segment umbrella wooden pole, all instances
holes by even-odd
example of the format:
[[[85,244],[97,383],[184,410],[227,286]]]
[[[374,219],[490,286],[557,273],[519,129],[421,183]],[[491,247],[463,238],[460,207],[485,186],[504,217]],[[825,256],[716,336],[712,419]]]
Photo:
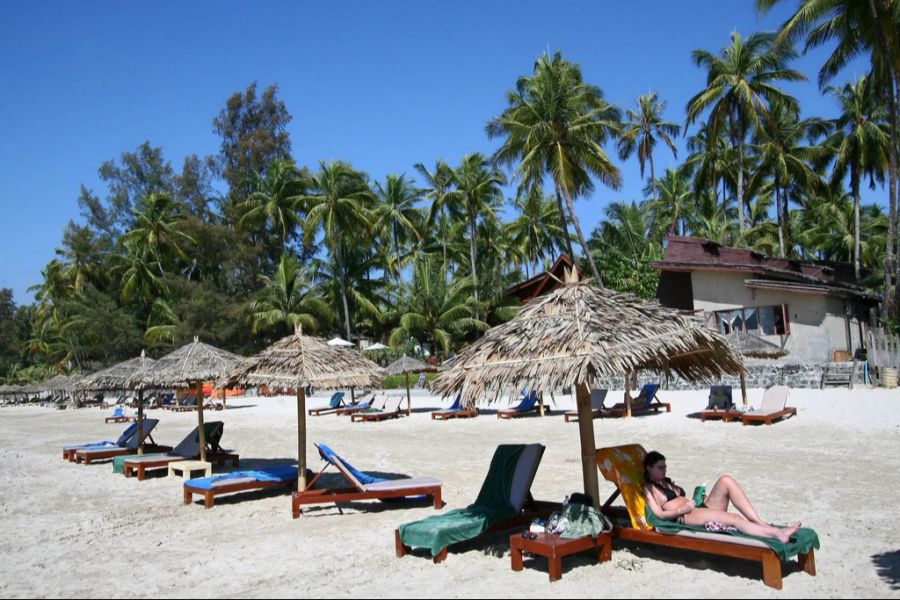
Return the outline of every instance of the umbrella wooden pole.
[[[407,394],[407,410],[406,412],[407,416],[411,416],[411,397],[409,381],[409,371],[404,372],[405,378],[405,382]]]
[[[203,384],[199,380],[196,384],[197,388],[196,390],[198,418],[200,453],[200,461],[207,462],[205,427],[204,424],[204,413],[203,406],[204,402],[203,391]]]
[[[306,438],[307,436],[305,399],[305,387],[301,385],[297,389],[298,433],[298,490],[303,491],[306,487],[306,473],[307,469],[306,454]]]
[[[746,380],[746,374],[742,372],[740,375],[740,382],[742,395],[743,405],[745,408],[749,405],[747,389]]]
[[[626,413],[626,417],[632,417],[632,399],[630,394],[631,388],[631,372],[625,374],[625,395]]]
[[[138,447],[138,454],[143,454],[144,450],[143,427],[144,416],[143,411],[143,390],[142,388],[138,390],[138,414],[137,418],[138,424],[137,430],[139,442]]]
[[[539,392],[538,396],[539,406],[539,416],[541,417],[545,416],[545,408],[543,396],[543,392]]]
[[[584,486],[584,492],[591,496],[594,507],[600,510],[599,495],[598,468],[596,462],[596,445],[594,435],[593,416],[590,398],[590,393],[586,384],[576,384],[576,398],[580,436]]]

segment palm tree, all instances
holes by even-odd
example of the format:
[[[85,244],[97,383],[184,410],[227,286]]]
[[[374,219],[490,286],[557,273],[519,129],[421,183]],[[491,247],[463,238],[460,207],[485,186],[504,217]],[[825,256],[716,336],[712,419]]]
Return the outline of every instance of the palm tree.
[[[134,220],[132,228],[122,235],[123,244],[133,249],[140,248],[146,251],[155,264],[159,275],[165,274],[164,262],[172,253],[186,260],[187,255],[180,245],[184,242],[194,242],[193,238],[181,231],[181,207],[167,193],[153,193],[143,199],[140,204],[134,211]]]
[[[337,268],[337,278],[340,285],[345,331],[348,341],[351,335],[345,256],[345,246],[354,243],[355,236],[367,235],[375,218],[373,211],[374,198],[368,186],[367,175],[352,168],[350,164],[340,161],[322,162],[319,170],[311,179],[311,194],[303,196],[303,201],[307,209],[305,233],[309,243],[321,228],[324,234],[325,243]]]
[[[476,307],[479,301],[479,284],[477,275],[478,253],[478,223],[480,219],[493,217],[497,208],[501,205],[503,198],[501,186],[505,184],[506,180],[502,173],[491,167],[490,162],[481,153],[473,153],[464,156],[460,165],[454,172],[456,190],[451,193],[454,200],[461,208],[466,217],[469,230],[470,262],[473,290]],[[476,308],[476,319],[479,313]]]
[[[264,286],[250,306],[253,333],[265,328],[279,327],[283,329],[291,329],[299,325],[310,331],[314,332],[320,329],[320,325],[327,325],[332,317],[330,307],[319,294],[317,290],[311,289],[297,259],[289,254],[282,254],[277,269],[272,277],[262,275],[260,278]]]
[[[155,268],[158,264],[154,257],[150,248],[142,245],[135,239],[123,239],[124,253],[117,255],[115,259],[116,263],[113,268],[113,272],[120,274],[121,282],[121,298],[127,302],[139,297],[148,307],[155,298],[166,293],[166,287],[159,272]]]
[[[619,155],[622,160],[626,160],[636,153],[639,161],[641,177],[644,176],[645,164],[649,162],[650,172],[650,183],[651,189],[655,184],[655,173],[653,157],[653,150],[660,139],[673,151],[673,156],[677,159],[677,148],[672,138],[680,134],[681,127],[673,122],[664,121],[662,115],[665,110],[667,102],[659,100],[657,91],[638,97],[638,110],[633,112],[630,108],[627,112],[627,119],[623,124],[621,135],[618,143]]]
[[[507,233],[512,247],[523,257],[526,268],[526,277],[530,277],[529,267],[534,267],[535,272],[540,261],[547,258],[554,259],[556,246],[562,246],[564,236],[559,224],[559,210],[553,198],[545,198],[541,187],[535,187],[527,194],[517,197],[513,202],[514,206],[519,209],[520,215],[507,224]]]
[[[405,245],[410,239],[421,240],[422,235],[420,231],[421,215],[415,204],[419,201],[422,190],[414,187],[411,181],[403,175],[388,174],[383,185],[376,181],[376,195],[379,201],[376,207],[376,230],[381,232],[390,240],[393,247],[393,255],[389,263],[389,269],[399,281],[402,265],[408,255],[401,251],[401,247]]]
[[[818,79],[821,88],[859,54],[868,53],[872,64],[872,73],[881,83],[888,110],[890,140],[888,157],[889,167],[889,222],[885,252],[883,290],[883,314],[889,316],[892,304],[891,279],[893,269],[897,219],[897,197],[898,153],[900,149],[900,116],[898,112],[898,86],[900,82],[900,3],[896,0],[802,0],[796,11],[780,28],[779,39],[794,42],[806,35],[804,53],[830,42],[836,42],[836,47],[820,69]],[[763,11],[770,9],[779,0],[756,0],[757,7]]]
[[[560,227],[566,234],[567,250],[574,260],[566,217],[573,223],[597,284],[602,286],[602,280],[586,242],[573,206],[574,197],[590,194],[594,188],[592,177],[617,191],[621,186],[621,174],[601,145],[620,131],[620,110],[606,101],[599,87],[585,83],[579,66],[564,59],[557,51],[552,58],[546,53],[537,59],[532,75],[520,77],[515,88],[507,93],[508,106],[501,115],[491,120],[486,127],[489,138],[504,137],[503,145],[495,152],[495,159],[503,165],[516,165],[513,176],[520,180],[520,188],[528,189],[541,184],[548,174],[554,182],[560,211]],[[568,212],[562,207],[564,198]]]
[[[243,204],[245,211],[239,222],[242,226],[251,221],[266,221],[279,233],[282,253],[287,250],[289,240],[298,225],[302,223],[300,212],[304,190],[302,174],[292,161],[284,159],[275,159],[264,175],[257,174],[252,183],[252,191]]]
[[[414,264],[412,281],[408,285],[401,304],[399,325],[391,334],[389,344],[395,347],[400,346],[410,337],[429,344],[432,355],[436,355],[438,348],[448,353],[456,339],[468,332],[488,329],[488,324],[475,317],[476,309],[473,303],[472,282],[466,277],[448,283],[444,272],[445,266],[434,259],[420,259]]]
[[[431,201],[427,223],[427,227],[430,231],[435,225],[439,226],[437,234],[441,243],[443,260],[444,265],[449,265],[447,251],[448,245],[448,227],[451,219],[460,217],[457,205],[453,202],[453,198],[449,193],[454,185],[454,173],[452,167],[446,162],[438,159],[433,170],[429,170],[423,163],[417,163],[413,166],[424,177],[427,187],[425,193],[427,199]]]
[[[752,34],[745,40],[735,31],[731,36],[731,45],[724,48],[719,55],[703,50],[694,50],[693,55],[694,62],[707,71],[707,87],[689,100],[687,107],[687,123],[692,124],[706,109],[711,110],[707,122],[710,138],[715,139],[726,126],[733,147],[738,149],[737,193],[740,234],[742,238],[745,227],[744,211],[747,201],[744,188],[745,158],[745,139],[749,131],[757,126],[761,118],[770,119],[769,107],[774,101],[796,110],[797,100],[772,84],[778,81],[801,81],[806,79],[802,73],[787,67],[788,62],[797,56],[790,44],[774,43],[774,35],[767,33]]]
[[[685,171],[678,169],[668,168],[663,178],[648,186],[645,193],[652,197],[650,205],[654,215],[653,222],[659,227],[668,224],[666,232],[671,235],[679,234],[678,225],[681,222],[681,234],[684,235],[686,221],[691,209],[689,199],[692,195]]]
[[[887,116],[879,102],[870,78],[863,76],[853,83],[847,83],[841,89],[830,85],[825,90],[836,99],[841,109],[841,115],[831,122],[835,131],[826,139],[826,145],[834,150],[835,159],[831,182],[833,186],[839,185],[849,173],[850,189],[854,203],[854,247],[853,258],[855,275],[858,282],[861,277],[860,250],[860,184],[863,177],[869,177],[870,188],[874,188],[875,180],[884,181],[884,172],[887,166],[890,140],[889,129],[885,121]]]

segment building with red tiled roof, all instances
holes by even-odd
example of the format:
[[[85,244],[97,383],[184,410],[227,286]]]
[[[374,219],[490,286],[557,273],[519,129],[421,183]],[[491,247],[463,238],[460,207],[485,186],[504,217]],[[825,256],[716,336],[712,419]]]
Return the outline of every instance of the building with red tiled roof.
[[[851,354],[864,344],[868,327],[874,323],[880,296],[867,290],[856,282],[852,265],[845,263],[816,262],[768,257],[753,250],[729,247],[703,238],[671,236],[667,239],[664,259],[651,264],[661,273],[657,296],[662,305],[700,313],[710,325],[725,333],[737,330],[756,335],[787,350],[789,360],[826,362],[836,356]]]

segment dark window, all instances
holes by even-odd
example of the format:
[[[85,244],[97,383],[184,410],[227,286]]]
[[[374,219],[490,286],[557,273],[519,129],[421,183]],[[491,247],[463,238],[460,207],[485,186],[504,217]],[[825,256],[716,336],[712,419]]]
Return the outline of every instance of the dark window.
[[[748,308],[715,312],[715,322],[718,330],[725,335],[737,330],[762,336],[767,335],[785,335],[790,333],[787,304],[766,307]]]

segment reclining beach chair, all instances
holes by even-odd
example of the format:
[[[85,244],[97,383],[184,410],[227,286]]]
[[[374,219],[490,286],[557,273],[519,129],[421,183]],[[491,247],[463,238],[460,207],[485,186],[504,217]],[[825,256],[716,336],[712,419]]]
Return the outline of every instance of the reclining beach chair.
[[[655,397],[660,386],[657,384],[646,384],[642,388],[639,394],[632,401],[632,407],[631,414],[636,415],[652,411],[657,412],[663,407],[667,412],[671,412],[671,404],[661,402]],[[627,412],[626,404],[622,402],[605,409],[601,416],[622,417],[626,416]]]
[[[432,420],[445,420],[455,418],[470,418],[478,416],[479,412],[478,407],[467,408],[463,408],[461,404],[461,393],[458,393],[454,402],[448,409],[431,411],[431,416]]]
[[[765,390],[761,404],[759,409],[742,413],[742,421],[743,425],[747,425],[751,423],[764,423],[770,426],[775,420],[779,420],[789,416],[794,416],[798,413],[795,407],[785,407],[790,388],[786,386],[771,386]]]
[[[406,415],[405,411],[400,409],[401,405],[405,398],[401,396],[386,398],[384,406],[381,410],[373,409],[367,409],[357,412],[351,413],[351,422],[357,422],[380,421],[393,418],[398,418]]]
[[[186,412],[190,411],[197,410],[197,397],[190,397],[180,404],[172,407],[171,410],[175,412]]]
[[[67,445],[63,447],[63,459],[72,462],[75,460],[75,454],[78,450],[85,449],[116,448],[125,447],[128,442],[137,432],[138,424],[132,422],[122,433],[116,441],[98,441]]]
[[[265,490],[282,487],[296,491],[298,478],[298,467],[294,465],[281,465],[256,470],[238,471],[216,475],[211,477],[187,480],[183,485],[183,504],[191,504],[193,494],[203,495],[204,499],[204,506],[208,509],[213,507],[215,497],[219,495],[254,490]],[[307,469],[307,478],[311,478],[313,474],[311,470]]]
[[[374,393],[366,399],[361,398],[352,404],[339,408],[335,412],[336,415],[341,416],[351,415],[371,408],[375,405],[376,397]],[[381,407],[382,409],[387,399],[386,395],[382,391],[381,396]]]
[[[600,449],[596,452],[598,468],[605,479],[616,485],[616,490],[605,503],[602,509],[614,522],[613,536],[628,541],[672,547],[761,562],[765,585],[778,589],[782,588],[782,562],[796,556],[801,570],[815,576],[814,549],[819,547],[818,537],[812,529],[803,528],[786,545],[772,539],[751,537],[738,532],[709,533],[703,527],[680,524],[676,521],[660,520],[650,513],[644,498],[643,460],[646,452],[642,446],[634,444]],[[611,506],[620,493],[625,503],[625,508]]]
[[[105,418],[105,423],[116,422],[114,423],[127,422],[133,418],[125,414],[125,409],[121,406],[115,407],[111,416]]]
[[[519,404],[513,408],[497,411],[497,418],[511,419],[518,417],[531,412],[535,412],[539,410],[538,399],[538,394],[537,390],[532,390],[526,394],[523,392]]]
[[[308,483],[306,489],[292,493],[292,512],[294,519],[301,515],[301,505],[346,502],[357,500],[377,500],[407,498],[419,496],[432,496],[435,509],[440,509],[443,505],[441,498],[442,484],[440,480],[430,477],[405,478],[388,480],[371,476],[356,469],[348,462],[323,443],[316,445],[321,457],[327,463]],[[351,487],[335,489],[324,488],[312,489],[326,468],[334,466],[343,476],[350,483]]]
[[[309,416],[319,416],[325,414],[329,414],[337,412],[338,409],[342,408],[344,392],[337,391],[333,394],[329,402],[329,406],[324,408],[310,409],[308,411]]]
[[[735,407],[733,400],[733,390],[731,385],[724,385],[722,386],[711,386],[710,389],[708,405],[700,414],[701,422],[710,419],[722,419],[725,423],[741,417],[743,413]]]
[[[139,481],[143,481],[147,470],[167,467],[170,463],[182,461],[199,459],[200,453],[199,427],[195,427],[181,442],[168,453],[162,454],[116,457],[114,461],[122,460],[123,464],[122,471],[125,477],[130,477],[135,473]],[[204,423],[208,462],[222,464],[229,460],[235,468],[239,465],[239,454],[229,451],[223,450],[220,445],[224,430],[224,422],[212,421]]]
[[[395,544],[397,556],[402,557],[409,553],[412,548],[430,548],[434,563],[438,563],[446,559],[449,546],[486,535],[527,525],[535,518],[545,518],[552,512],[561,508],[559,503],[533,501],[530,490],[545,448],[542,444],[499,445],[492,459],[489,470],[475,503],[466,507],[401,525],[395,532]]]
[[[127,441],[123,447],[89,448],[76,449],[74,457],[74,462],[79,463],[90,464],[94,461],[107,459],[122,455],[132,454],[136,452],[140,444],[140,439],[136,431]],[[172,447],[158,445],[153,439],[151,433],[159,422],[159,419],[143,419],[143,440],[150,439],[150,444],[144,444],[144,449],[150,452],[169,451]]]
[[[608,393],[608,389],[591,389],[590,393],[591,405],[591,414],[592,418],[603,416],[603,412],[607,410],[604,404],[605,399]],[[574,419],[578,420],[578,410],[568,411],[564,413],[564,421],[569,422]]]

